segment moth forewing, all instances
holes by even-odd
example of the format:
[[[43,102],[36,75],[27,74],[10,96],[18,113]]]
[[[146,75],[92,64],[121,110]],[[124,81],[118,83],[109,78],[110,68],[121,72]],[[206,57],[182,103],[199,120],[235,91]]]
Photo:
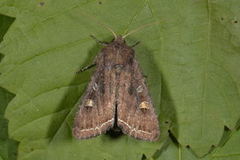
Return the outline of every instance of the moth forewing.
[[[74,123],[73,134],[76,138],[80,139],[84,139],[93,137],[101,134],[106,132],[109,128],[113,127],[114,121],[115,110],[114,99],[114,95],[110,93],[110,88],[114,86],[109,86],[105,88],[104,81],[108,81],[108,77],[111,77],[110,73],[103,65],[103,56],[98,56],[95,61],[96,65],[96,69],[93,75],[92,75],[90,83],[88,85],[87,89],[80,105],[79,106],[79,110],[75,117]]]
[[[78,112],[76,115],[74,123],[73,134],[76,138],[81,139],[89,138],[104,133],[115,124],[122,129],[123,133],[127,134],[138,139],[153,141],[157,140],[159,136],[159,131],[158,120],[154,110],[152,102],[143,76],[140,68],[134,56],[134,50],[125,43],[124,38],[118,36],[115,40],[102,49],[96,59],[96,69],[87,88]]]
[[[124,99],[119,104],[117,108],[118,116],[118,126],[121,127],[124,133],[129,135],[138,139],[153,141],[157,140],[159,136],[159,127],[158,120],[153,107],[152,101],[149,95],[147,87],[145,82],[144,77],[138,64],[136,60],[134,59],[132,64],[128,67],[131,68],[132,74],[129,74],[129,78],[131,80],[129,85],[119,85],[122,86],[118,93],[124,93],[119,96],[119,99]],[[132,90],[132,92],[128,94],[128,86],[133,87],[129,90]]]

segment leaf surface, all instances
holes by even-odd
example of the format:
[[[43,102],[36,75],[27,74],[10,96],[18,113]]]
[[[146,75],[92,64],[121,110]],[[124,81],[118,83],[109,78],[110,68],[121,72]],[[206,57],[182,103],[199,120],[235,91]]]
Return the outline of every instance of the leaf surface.
[[[112,1],[70,0],[48,1],[1,1],[0,13],[16,16],[16,19],[5,36],[0,46],[0,50],[5,56],[0,65],[0,85],[17,95],[7,107],[6,116],[9,121],[9,135],[20,142],[19,155],[20,159],[48,158],[52,160],[70,158],[74,160],[79,158],[92,159],[100,158],[104,159],[141,159],[143,153],[149,158],[166,143],[169,124],[173,134],[182,146],[189,146],[197,155],[202,156],[209,152],[212,145],[217,146],[223,134],[224,125],[233,130],[240,116],[239,82],[240,78],[239,65],[240,37],[238,0],[211,0],[205,1],[193,0],[176,1],[172,0]],[[162,137],[158,143],[150,143],[134,140],[125,136],[113,139],[106,135],[86,141],[78,141],[72,138],[71,133],[73,115],[76,111],[76,104],[83,93],[92,73],[92,70],[77,75],[75,74],[80,68],[92,63],[100,48],[88,35],[94,34],[100,40],[110,41],[114,36],[103,26],[109,26],[118,34],[124,34],[139,27],[154,22],[159,22],[154,25],[150,25],[127,37],[127,43],[131,45],[138,41],[142,41],[135,49],[137,58],[144,73],[147,77],[147,81],[161,124]]]
[[[202,158],[198,158],[191,150],[181,146],[175,144],[171,141],[169,141],[169,145],[167,149],[168,150],[162,150],[162,152],[160,156],[156,159],[159,160],[171,159],[178,160],[200,160],[198,159],[205,160],[235,160],[240,158],[240,152],[239,148],[240,134],[239,130],[237,131],[233,131],[230,136],[231,137],[229,141],[227,141],[225,145],[217,148],[211,153],[206,156]]]

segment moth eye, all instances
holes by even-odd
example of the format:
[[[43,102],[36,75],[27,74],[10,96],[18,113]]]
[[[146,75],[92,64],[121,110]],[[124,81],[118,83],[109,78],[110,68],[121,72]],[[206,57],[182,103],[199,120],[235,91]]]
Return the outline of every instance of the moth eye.
[[[149,108],[149,103],[146,101],[144,101],[140,103],[139,108],[144,110],[148,110]]]
[[[143,88],[140,84],[140,86],[138,86],[136,90],[138,93],[143,92]]]
[[[87,99],[84,106],[87,107],[94,107],[94,103],[92,99]]]

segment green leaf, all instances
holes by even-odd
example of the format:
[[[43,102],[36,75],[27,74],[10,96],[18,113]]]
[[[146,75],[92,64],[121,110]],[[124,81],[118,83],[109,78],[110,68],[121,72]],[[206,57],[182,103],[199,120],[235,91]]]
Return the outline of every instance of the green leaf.
[[[14,141],[8,138],[8,129],[7,124],[8,124],[7,120],[3,117],[4,112],[6,107],[9,102],[14,96],[5,90],[0,87],[0,159],[7,160],[14,160],[16,159],[17,147],[17,142]]]
[[[211,157],[212,157],[218,160],[224,160],[226,159],[231,160],[240,159],[239,140],[240,142],[240,130],[236,131],[235,131],[231,133],[230,138],[225,145],[218,148],[213,152]]]
[[[80,141],[73,139],[71,134],[73,114],[77,110],[73,107],[81,96],[86,85],[90,77],[90,72],[86,72],[76,76],[75,72],[81,67],[91,63],[94,57],[101,48],[88,36],[93,33],[100,39],[112,40],[110,32],[106,30],[94,20],[96,16],[96,6],[99,10],[107,10],[114,6],[117,7],[119,3],[113,2],[108,4],[104,2],[102,6],[96,2],[86,3],[84,11],[80,8],[82,4],[75,4],[67,5],[67,0],[62,7],[67,8],[63,11],[61,7],[55,9],[53,4],[36,2],[34,7],[37,8],[34,12],[30,3],[25,9],[17,15],[16,19],[4,41],[1,45],[1,51],[6,55],[0,67],[2,75],[0,84],[16,94],[16,98],[10,103],[6,112],[6,117],[10,120],[9,127],[9,134],[15,139],[21,142],[19,149],[19,159],[33,159],[40,157],[51,159],[63,159],[67,157],[73,159],[85,158],[94,159],[99,158],[116,159],[117,156],[120,159],[140,159],[143,154],[150,156],[164,143],[164,139],[167,135],[167,129],[163,130],[161,142],[152,143],[135,140],[126,136],[122,136],[116,139],[110,137],[105,135],[86,141]],[[157,66],[152,62],[152,56],[145,58],[144,54],[151,55],[146,47],[143,45],[139,47],[138,58],[141,61],[145,60],[141,65],[149,79],[149,84],[156,105],[157,111],[159,111],[160,99],[161,78],[156,73]],[[131,15],[126,22],[129,23],[136,13],[143,10],[143,12],[148,11],[144,3],[135,3],[138,7],[132,7]],[[127,29],[129,24],[119,26],[122,33]],[[136,42],[138,38],[128,39],[130,44]],[[142,19],[152,18],[147,15],[143,14]],[[23,1],[15,3],[15,6],[20,6]],[[93,149],[99,154],[91,154]],[[120,15],[118,20],[125,22]],[[87,10],[92,11],[92,13],[87,13]],[[154,19],[149,19],[150,23]],[[69,149],[69,153],[64,151]],[[154,29],[151,27],[146,30]],[[106,20],[111,18],[105,17]]]
[[[2,14],[12,17],[15,17],[18,12],[16,7],[15,9],[14,3],[14,0],[1,0],[0,3],[0,9]]]
[[[0,42],[2,42],[3,38],[9,27],[12,23],[14,20],[14,18],[11,18],[0,14]],[[3,56],[0,52],[0,61],[1,63],[1,59],[3,58]]]
[[[18,144],[17,143],[16,141],[9,139],[8,134],[8,122],[4,117],[4,113],[8,103],[11,101],[14,96],[13,94],[12,94],[0,87],[0,159],[3,160],[12,160],[16,159],[17,149]],[[15,19],[6,16],[0,15],[0,43],[3,39],[3,37],[7,31],[9,27],[14,20]],[[2,58],[1,52],[0,55],[0,62]]]
[[[13,23],[14,19],[15,18],[11,18],[6,16],[0,15],[0,43],[3,39],[3,37],[7,31],[10,25]]]
[[[239,142],[240,140],[240,132],[239,130],[237,131],[233,131],[231,134],[231,138],[224,146],[220,147],[219,147],[210,154],[204,157],[205,158],[199,158],[195,156],[191,150],[181,146],[177,145],[170,141],[169,145],[167,149],[168,150],[161,150],[161,153],[157,160],[164,160],[168,159],[179,160],[221,160],[235,160],[240,158]]]
[[[18,1],[9,1],[3,0],[0,12],[16,16],[16,19],[1,44],[0,50],[5,56],[0,65],[0,85],[17,95],[7,107],[6,116],[9,120],[9,135],[20,142],[19,153],[19,159],[64,159],[140,159],[144,153],[148,158],[155,155],[166,144],[168,125],[172,126],[171,131],[182,146],[189,146],[197,155],[202,156],[209,152],[212,145],[219,145],[225,126],[233,130],[240,116],[239,77],[239,35],[239,0],[222,0],[194,1],[190,0],[176,1],[172,0],[108,1],[70,0],[48,1],[43,0],[31,1],[24,0]],[[111,34],[103,25],[109,26],[118,34],[123,34],[139,27],[154,22],[159,23],[149,26],[127,37],[128,44],[134,44],[137,40],[142,42],[135,48],[136,54],[147,80],[161,124],[162,137],[159,142],[153,143],[138,141],[126,136],[113,139],[106,135],[84,141],[78,141],[72,138],[71,133],[73,115],[76,110],[74,106],[83,93],[86,85],[90,78],[92,72],[88,71],[75,76],[75,73],[80,68],[92,63],[100,48],[88,35],[94,34],[98,39],[109,41],[113,38]]]
[[[163,21],[160,26],[160,38],[159,53],[156,58],[162,71],[163,83],[161,106],[162,110],[171,108],[171,113],[163,112],[163,116],[169,115],[175,124],[173,130],[174,135],[182,146],[190,146],[195,151],[198,156],[203,156],[208,152],[212,145],[217,146],[223,134],[224,125],[233,130],[239,118],[240,108],[240,96],[239,91],[240,81],[240,74],[239,69],[240,63],[239,46],[240,42],[239,9],[240,1],[236,0],[225,1],[221,0],[196,1],[188,0],[175,2],[171,1],[151,1],[155,15],[159,15],[159,19]]]

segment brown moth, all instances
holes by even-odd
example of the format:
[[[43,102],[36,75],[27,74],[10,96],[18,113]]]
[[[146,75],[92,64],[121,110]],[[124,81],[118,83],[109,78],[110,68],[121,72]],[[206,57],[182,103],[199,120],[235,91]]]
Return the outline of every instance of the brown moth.
[[[116,125],[121,129],[123,133],[138,139],[149,141],[156,141],[159,137],[159,124],[144,78],[138,63],[135,58],[135,54],[133,48],[127,45],[124,39],[127,36],[115,36],[114,40],[106,45],[99,53],[95,60],[96,69],[93,75],[80,105],[74,121],[73,135],[78,139],[85,139],[97,136],[104,133]]]

